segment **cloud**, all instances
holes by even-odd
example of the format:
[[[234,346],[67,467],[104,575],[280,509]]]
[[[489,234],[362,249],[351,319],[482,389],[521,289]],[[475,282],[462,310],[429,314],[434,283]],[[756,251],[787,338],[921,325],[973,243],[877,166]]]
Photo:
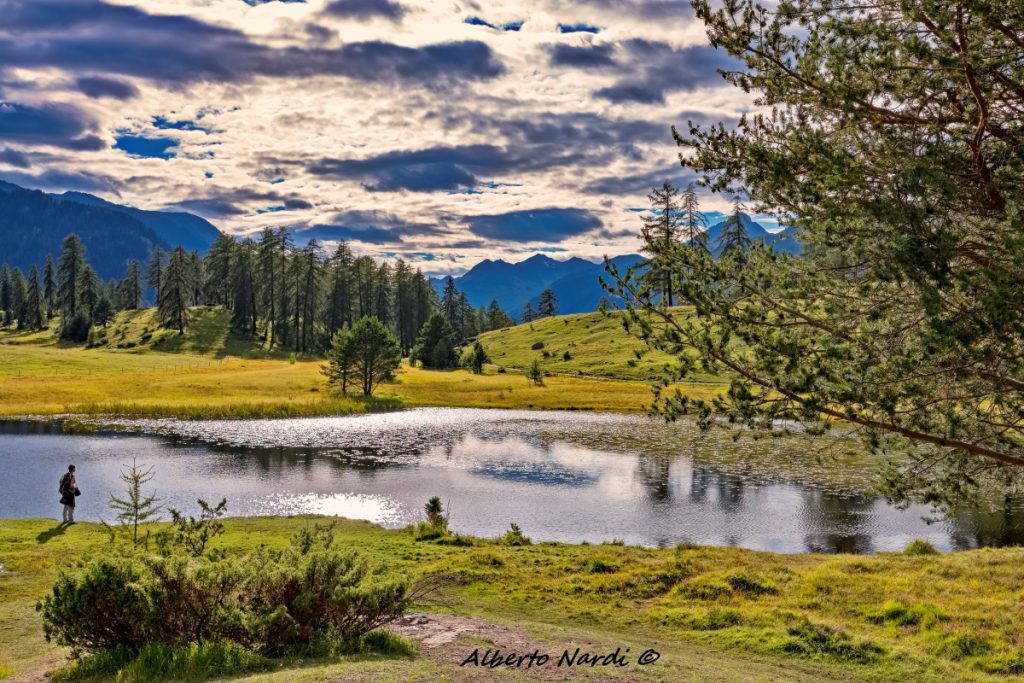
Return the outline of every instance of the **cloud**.
[[[570,164],[582,159],[581,153],[573,150],[565,150],[564,139],[559,143],[550,145],[548,149],[514,149],[490,145],[439,146],[415,151],[395,151],[360,159],[321,159],[307,168],[313,175],[360,181],[368,191],[390,191],[405,190],[417,192],[450,191],[478,185],[480,175],[495,175],[541,169]]]
[[[29,168],[31,164],[28,156],[16,150],[8,148],[0,148],[0,162],[18,168]]]
[[[587,210],[567,208],[545,208],[540,209],[515,211],[501,214],[470,216],[464,217],[464,222],[474,235],[490,239],[517,242],[560,241],[601,227],[603,223],[596,215]]]
[[[125,81],[97,76],[78,77],[75,84],[81,92],[92,98],[100,98],[107,97],[120,100],[127,100],[137,97],[140,93],[137,87],[131,83]]]
[[[390,213],[382,211],[348,211],[336,214],[330,224],[318,224],[307,227],[297,228],[292,231],[297,241],[313,239],[328,241],[338,241],[349,240],[363,242],[369,244],[397,244],[402,242],[405,237],[435,234],[438,230],[436,226],[425,224],[408,222]]]
[[[694,16],[691,0],[577,0],[582,4],[631,17],[648,20],[674,20],[678,21],[690,19]]]
[[[80,110],[70,105],[47,104],[40,106],[30,106],[7,101],[0,101],[0,134],[6,142],[18,143],[30,145],[51,145],[77,151],[93,151],[105,148],[106,144],[96,135],[90,134],[96,125],[92,119]]]
[[[434,91],[460,82],[492,79],[503,73],[503,66],[487,44],[477,41],[446,42],[412,48],[382,41],[350,42],[337,48],[271,47],[256,43],[239,31],[209,24],[186,16],[153,15],[132,7],[105,4],[96,0],[9,0],[4,6],[6,36],[0,36],[0,63],[7,67],[35,68],[52,67],[73,71],[85,70],[145,78],[170,84],[247,81],[256,76],[299,78],[321,75],[341,76],[368,82],[389,83],[418,83]]]
[[[666,93],[692,90],[724,82],[717,70],[737,69],[739,63],[723,51],[707,46],[697,46],[678,49],[665,43],[638,39],[623,42],[622,48],[626,55],[623,66],[628,72],[616,84],[596,90],[595,96],[616,103],[632,102],[643,104],[657,104],[665,102]]]
[[[614,66],[613,49],[612,45],[582,46],[577,46],[562,44],[556,44],[550,47],[550,64],[554,66],[562,66],[586,69]]]
[[[365,21],[375,18],[383,18],[396,22],[400,21],[407,11],[404,6],[392,0],[335,0],[328,3],[324,9],[324,13],[329,15],[347,19],[354,19],[360,21]]]
[[[87,173],[51,169],[38,174],[31,174],[20,172],[0,172],[0,180],[11,182],[25,188],[52,191],[64,191],[71,190],[87,192],[115,192],[119,186],[117,182],[110,178]]]

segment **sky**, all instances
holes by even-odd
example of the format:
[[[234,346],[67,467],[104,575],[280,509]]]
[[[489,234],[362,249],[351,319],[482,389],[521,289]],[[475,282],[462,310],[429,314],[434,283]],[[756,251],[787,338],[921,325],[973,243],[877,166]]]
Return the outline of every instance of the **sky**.
[[[79,190],[144,209],[184,210],[203,216],[225,232],[246,236],[267,226],[292,228],[298,242],[348,240],[356,252],[380,258],[400,256],[426,272],[459,274],[486,257],[517,261],[535,252],[590,258],[638,251],[640,218],[650,189],[666,180],[683,187],[695,178],[680,164],[669,126],[686,129],[688,122],[729,124],[753,108],[751,98],[724,81],[717,71],[734,63],[710,46],[687,0],[495,0],[489,3],[405,0],[141,0],[134,3],[92,0],[0,0],[0,179],[48,191]],[[704,195],[701,206],[709,211],[727,211],[728,197]]]

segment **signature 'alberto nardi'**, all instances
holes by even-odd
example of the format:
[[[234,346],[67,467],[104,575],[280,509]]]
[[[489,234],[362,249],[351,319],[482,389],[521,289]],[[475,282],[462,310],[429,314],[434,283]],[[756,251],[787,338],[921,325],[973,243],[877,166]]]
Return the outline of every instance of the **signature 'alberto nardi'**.
[[[460,663],[462,667],[471,666],[495,669],[504,667],[522,669],[527,669],[552,665],[563,668],[573,668],[607,666],[626,667],[632,664],[641,665],[654,664],[660,657],[660,653],[652,649],[645,650],[634,660],[630,648],[623,649],[621,646],[610,652],[600,653],[585,651],[578,647],[571,650],[566,648],[555,660],[551,654],[542,653],[537,649],[530,653],[504,652],[499,648],[482,650],[476,648]]]

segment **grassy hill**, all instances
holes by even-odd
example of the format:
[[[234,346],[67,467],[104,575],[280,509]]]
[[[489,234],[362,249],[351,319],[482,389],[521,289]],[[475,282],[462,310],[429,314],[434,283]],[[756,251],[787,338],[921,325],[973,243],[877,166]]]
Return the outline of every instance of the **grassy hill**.
[[[675,363],[670,355],[649,348],[647,344],[623,329],[623,312],[610,312],[606,314],[592,313],[550,317],[512,327],[485,333],[479,338],[494,363],[500,366],[519,369],[529,367],[534,359],[538,360],[546,372],[583,376],[641,380],[652,380],[661,376],[665,365]],[[705,374],[692,376],[693,381],[721,383],[721,378]],[[531,348],[539,341],[544,347],[536,350]]]

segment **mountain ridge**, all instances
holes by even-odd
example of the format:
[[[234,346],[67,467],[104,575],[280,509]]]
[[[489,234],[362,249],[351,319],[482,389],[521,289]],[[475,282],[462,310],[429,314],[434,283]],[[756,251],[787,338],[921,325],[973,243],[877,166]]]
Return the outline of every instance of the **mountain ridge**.
[[[172,212],[148,211],[112,203],[95,196],[77,192],[58,194],[29,189],[0,180],[0,261],[27,272],[33,265],[41,269],[48,254],[58,259],[61,245],[67,234],[74,232],[82,239],[88,259],[100,278],[108,280],[123,276],[126,265],[132,259],[145,263],[155,246],[168,250],[180,244],[187,249],[205,253],[220,233],[214,225],[192,214]]]

